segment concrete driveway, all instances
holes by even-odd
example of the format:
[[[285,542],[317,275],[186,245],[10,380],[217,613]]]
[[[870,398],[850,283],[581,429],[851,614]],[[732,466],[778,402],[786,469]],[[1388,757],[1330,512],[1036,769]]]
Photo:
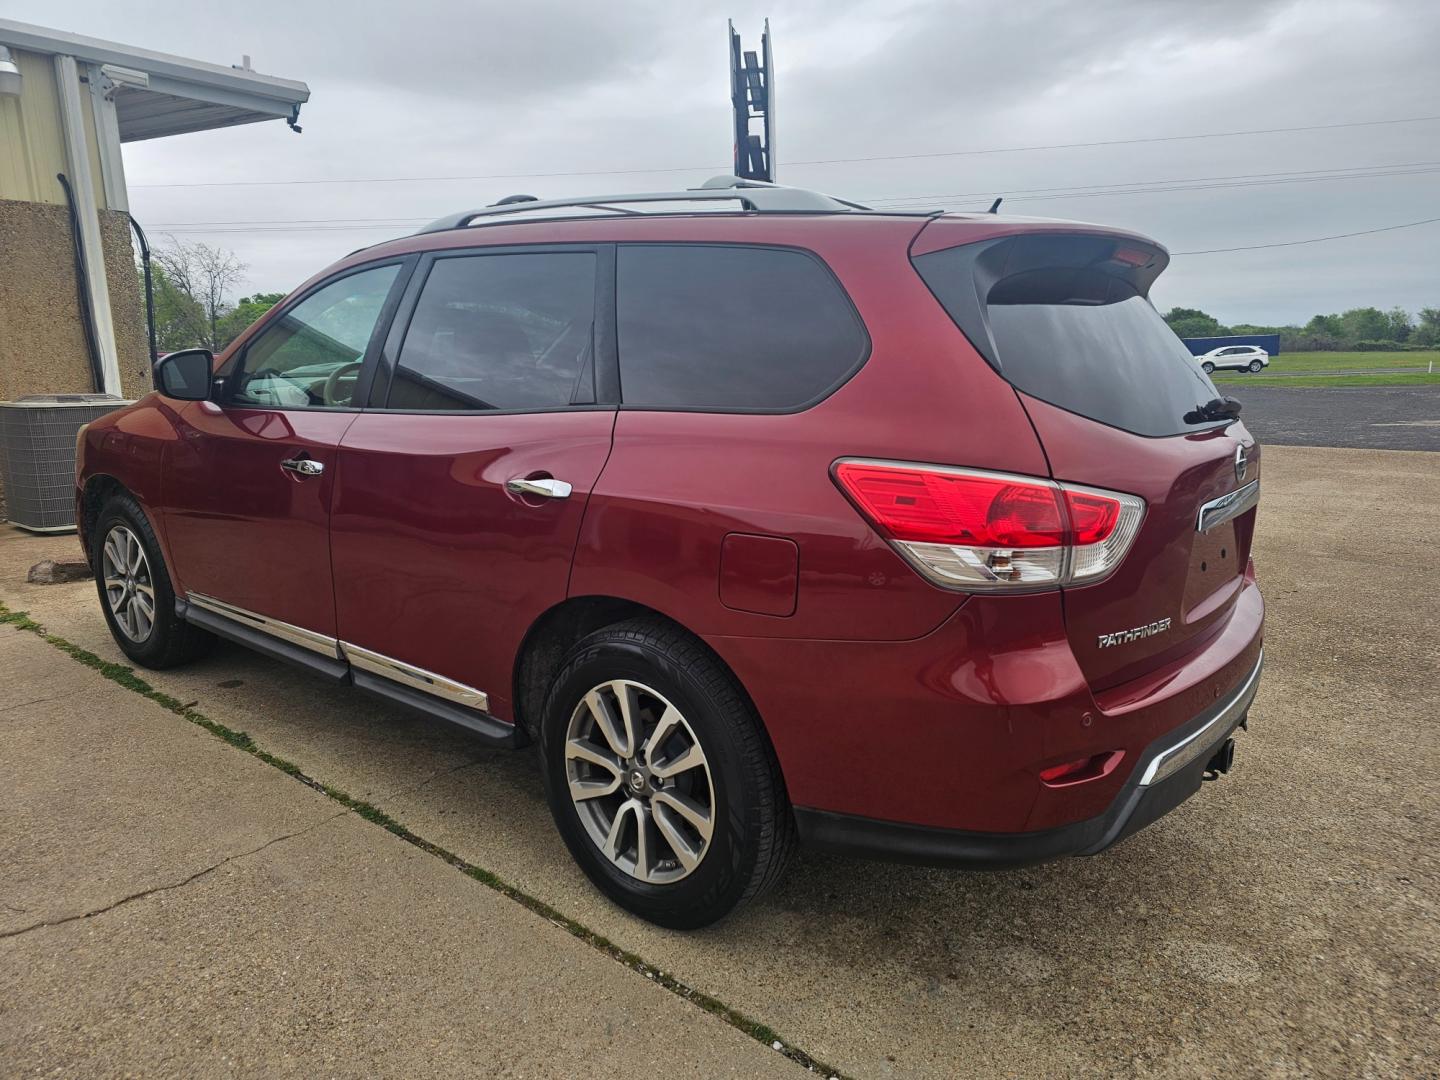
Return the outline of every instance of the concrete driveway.
[[[25,633],[0,627],[0,672],[9,681],[41,664],[55,702],[0,701],[0,800],[29,809],[1,814],[0,911],[8,928],[39,911],[62,915],[231,859],[188,885],[135,899],[105,914],[0,940],[0,1060],[63,1073],[231,1071],[411,1072],[630,1075],[638,1038],[652,1075],[805,1070],[756,1040],[770,1036],[724,1008],[774,1030],[785,1045],[852,1076],[1412,1076],[1432,1073],[1439,1058],[1440,898],[1440,662],[1440,458],[1424,453],[1268,447],[1256,560],[1269,606],[1266,676],[1232,775],[1105,855],[1018,871],[971,875],[804,855],[775,894],[710,931],[678,935],[629,918],[592,891],[552,829],[532,755],[483,751],[463,736],[228,646],[195,666],[143,679],[324,783],[374,805],[417,838],[499,879],[521,899],[509,898]],[[72,645],[118,662],[90,585],[18,585],[31,562],[72,551],[74,540],[10,536],[0,541],[0,599]],[[618,949],[659,970],[656,981],[613,959]],[[129,794],[115,789],[133,770],[152,779]],[[709,996],[711,1013],[684,999],[685,986]],[[524,907],[553,907],[569,932]],[[672,1058],[671,1034],[688,1040],[686,1060]]]

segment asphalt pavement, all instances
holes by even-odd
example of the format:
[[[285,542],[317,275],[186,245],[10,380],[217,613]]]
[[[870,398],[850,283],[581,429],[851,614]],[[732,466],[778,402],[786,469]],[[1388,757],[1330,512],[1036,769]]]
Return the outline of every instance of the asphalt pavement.
[[[1440,385],[1409,387],[1284,387],[1224,383],[1222,392],[1242,402],[1242,417],[1248,429],[1263,443],[1278,445],[1440,451]]]

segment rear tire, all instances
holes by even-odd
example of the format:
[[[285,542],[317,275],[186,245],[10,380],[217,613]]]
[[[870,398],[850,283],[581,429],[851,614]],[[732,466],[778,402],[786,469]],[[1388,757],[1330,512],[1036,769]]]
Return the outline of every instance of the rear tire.
[[[160,548],[146,515],[130,495],[115,495],[106,502],[97,518],[93,546],[93,568],[102,611],[115,641],[130,660],[147,668],[160,669],[181,665],[208,651],[215,639],[209,633],[182,620],[175,613],[175,593]]]
[[[1259,359],[1254,359],[1249,365],[1248,370],[1252,373],[1258,373],[1263,369],[1264,365]]]
[[[1214,364],[1208,361],[1202,362],[1202,370],[1208,375],[1213,374],[1215,370]]]
[[[655,924],[679,930],[707,926],[765,891],[779,879],[795,847],[795,828],[778,764],[758,718],[733,677],[696,638],[659,618],[639,618],[603,628],[581,640],[568,653],[549,693],[542,720],[540,750],[547,797],[559,831],[576,862],[595,885],[619,906]]]

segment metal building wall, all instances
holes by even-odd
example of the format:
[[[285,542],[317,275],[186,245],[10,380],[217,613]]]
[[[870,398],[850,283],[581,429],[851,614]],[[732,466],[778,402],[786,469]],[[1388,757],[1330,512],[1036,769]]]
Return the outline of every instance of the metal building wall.
[[[22,89],[20,97],[0,96],[0,199],[64,205],[64,194],[55,176],[66,171],[65,147],[54,65],[51,57],[13,49],[14,60],[22,75]],[[93,185],[99,207],[107,207],[101,176],[99,150],[91,110],[85,109],[84,114]]]
[[[0,96],[0,285],[0,401],[35,393],[91,391],[92,386],[78,292],[73,238],[63,191],[55,174],[68,171],[55,66],[51,56],[12,49],[22,80],[21,96]],[[148,353],[139,287],[125,214],[106,208],[93,110],[86,106],[84,114],[92,180],[100,210],[100,229],[124,393],[143,393],[149,386]],[[82,86],[82,102],[89,103],[88,87]]]

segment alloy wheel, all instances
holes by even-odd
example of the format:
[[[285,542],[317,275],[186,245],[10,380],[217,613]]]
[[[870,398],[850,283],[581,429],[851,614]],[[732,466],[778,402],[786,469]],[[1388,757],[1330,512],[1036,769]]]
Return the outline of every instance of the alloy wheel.
[[[125,636],[138,644],[147,640],[152,632],[155,619],[155,593],[152,573],[143,545],[133,531],[126,526],[116,524],[108,533],[102,547],[102,574],[106,598],[115,622]]]
[[[631,680],[617,679],[600,684],[583,695],[568,724],[564,747],[568,792],[587,835],[605,857],[623,872],[649,884],[668,884],[685,878],[700,865],[710,847],[716,814],[715,792],[709,764],[694,731],[679,709],[652,688]]]

